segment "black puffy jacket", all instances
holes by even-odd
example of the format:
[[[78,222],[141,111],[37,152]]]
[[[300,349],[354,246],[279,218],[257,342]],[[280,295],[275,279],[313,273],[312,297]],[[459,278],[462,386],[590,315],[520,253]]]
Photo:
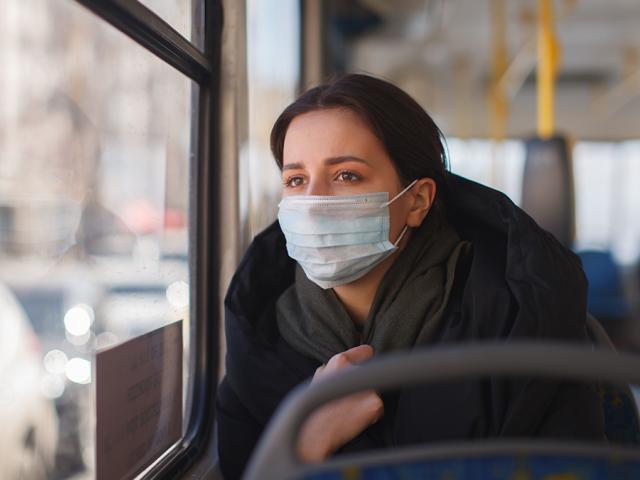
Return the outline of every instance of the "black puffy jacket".
[[[452,297],[444,320],[434,343],[472,342],[481,340],[546,339],[585,342],[586,294],[587,284],[578,257],[565,248],[501,193],[449,173],[447,177],[447,216],[462,238],[473,243],[472,253],[459,263]],[[227,480],[239,478],[264,428],[284,396],[294,387],[312,376],[319,363],[298,353],[283,340],[278,331],[274,308],[279,295],[293,283],[295,262],[287,256],[284,236],[275,222],[255,238],[240,264],[225,297],[225,324],[227,344],[226,375],[219,388],[217,403],[219,450],[221,468]],[[442,383],[410,388],[384,395],[385,413],[383,419],[342,448],[351,451],[367,448],[469,438],[541,436],[561,438],[604,439],[601,407],[595,390],[586,385],[526,379],[480,379]]]

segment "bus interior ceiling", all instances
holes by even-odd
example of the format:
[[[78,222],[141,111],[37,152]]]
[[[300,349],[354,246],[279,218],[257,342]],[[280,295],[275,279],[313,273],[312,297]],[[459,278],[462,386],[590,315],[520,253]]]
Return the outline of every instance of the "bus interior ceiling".
[[[326,2],[326,32],[325,75],[349,71],[363,71],[379,75],[403,86],[433,115],[447,136],[487,139],[492,134],[488,117],[489,93],[496,79],[509,107],[505,135],[510,138],[522,138],[534,133],[536,122],[537,2],[506,0],[475,1],[471,0],[406,0],[395,2],[372,0],[330,1]],[[594,0],[554,1],[554,26],[559,48],[559,63],[556,80],[556,130],[579,140],[620,141],[637,138],[640,121],[638,78],[640,43],[637,27],[640,15],[637,2],[633,0],[613,0],[609,2]]]

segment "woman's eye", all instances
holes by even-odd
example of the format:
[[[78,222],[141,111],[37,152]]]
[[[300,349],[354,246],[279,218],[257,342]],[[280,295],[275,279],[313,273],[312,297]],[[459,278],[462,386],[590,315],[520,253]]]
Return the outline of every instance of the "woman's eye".
[[[359,180],[360,176],[357,174],[353,172],[349,171],[343,171],[338,174],[337,179],[338,181],[345,182],[354,182]]]
[[[286,179],[284,183],[285,187],[290,187],[288,188],[297,187],[303,185],[304,181],[303,177],[298,176],[294,176]]]

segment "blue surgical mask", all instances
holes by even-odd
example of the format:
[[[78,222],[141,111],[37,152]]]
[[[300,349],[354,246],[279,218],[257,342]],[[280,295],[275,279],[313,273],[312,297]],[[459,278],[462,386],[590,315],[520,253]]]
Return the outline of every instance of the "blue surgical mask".
[[[387,192],[382,192],[345,196],[329,196],[295,195],[285,197],[279,204],[278,220],[287,242],[287,249],[289,256],[298,262],[309,279],[324,289],[331,288],[349,283],[363,276],[397,249],[400,241],[406,232],[406,225],[394,243],[389,240],[390,219],[388,206],[412,187],[418,181],[415,180],[391,200]]]

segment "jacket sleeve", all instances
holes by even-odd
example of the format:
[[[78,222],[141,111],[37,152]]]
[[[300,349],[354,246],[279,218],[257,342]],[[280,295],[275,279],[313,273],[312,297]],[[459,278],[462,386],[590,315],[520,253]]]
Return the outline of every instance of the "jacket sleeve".
[[[218,442],[218,450],[220,461],[220,467],[225,480],[233,480],[240,479],[245,468],[263,430],[263,426],[254,419],[233,390],[226,377],[221,383],[218,389],[217,402]]]

